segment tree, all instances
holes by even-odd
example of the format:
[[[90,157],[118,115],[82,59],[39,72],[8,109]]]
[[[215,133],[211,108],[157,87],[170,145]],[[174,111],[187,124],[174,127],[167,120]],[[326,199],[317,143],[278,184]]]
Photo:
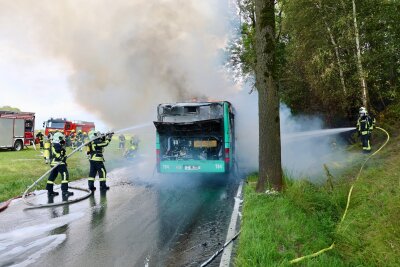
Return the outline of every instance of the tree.
[[[280,127],[279,106],[279,96],[277,82],[276,47],[275,24],[275,7],[274,0],[255,0],[256,25],[255,38],[256,63],[255,67],[256,83],[258,94],[259,122],[259,177],[256,188],[256,192],[264,192],[266,187],[266,183],[276,190],[281,191],[283,186],[282,181],[281,152]]]
[[[355,38],[357,55],[357,66],[360,78],[360,80],[362,91],[362,95],[361,99],[362,99],[363,106],[367,108],[368,106],[368,93],[365,76],[365,73],[363,69],[361,55],[360,41],[358,25],[357,20],[357,16],[355,0],[352,0],[353,19],[354,25]]]
[[[20,112],[20,109],[9,106],[2,106],[1,108],[0,106],[0,111],[13,111]]]

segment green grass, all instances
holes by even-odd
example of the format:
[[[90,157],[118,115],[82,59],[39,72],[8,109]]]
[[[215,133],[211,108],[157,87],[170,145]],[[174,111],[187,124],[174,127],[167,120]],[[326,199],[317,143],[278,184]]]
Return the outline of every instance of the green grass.
[[[315,258],[303,261],[297,265],[304,266],[400,266],[400,138],[395,136],[385,149],[369,161],[359,180],[355,182],[355,186],[348,214],[344,222],[339,224],[342,215],[346,204],[348,191],[364,157],[360,156],[357,164],[352,164],[336,178],[333,189],[326,185],[316,185],[304,180],[287,180],[285,192],[275,196],[255,193],[254,189],[257,178],[256,174],[250,176],[244,189],[244,199],[242,228],[237,254],[235,261],[235,266],[290,266],[289,261],[298,257],[310,254],[330,246],[334,241],[336,245],[334,249]],[[377,141],[381,142],[382,137],[377,137]]]
[[[33,147],[29,147],[21,151],[0,150],[0,202],[22,194],[26,189],[29,186],[41,176],[50,168],[48,164],[44,164],[44,160],[39,151],[35,151]],[[78,152],[67,160],[70,177],[70,181],[88,177],[89,167],[89,162],[86,158],[85,149],[82,153]],[[105,150],[105,156],[106,160],[105,164],[108,171],[123,164],[122,157],[122,151],[117,149],[118,145],[117,137],[114,137],[113,140]],[[43,189],[46,179],[37,187]],[[55,183],[61,183],[58,176]],[[66,153],[70,153],[73,149],[68,149]]]

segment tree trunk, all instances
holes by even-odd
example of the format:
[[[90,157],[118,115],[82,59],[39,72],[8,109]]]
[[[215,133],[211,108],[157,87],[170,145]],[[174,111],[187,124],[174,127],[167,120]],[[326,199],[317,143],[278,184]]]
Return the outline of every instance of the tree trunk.
[[[321,0],[316,6],[317,8],[320,12],[325,25],[327,31],[331,40],[332,45],[335,52],[336,60],[339,70],[340,83],[342,84],[342,88],[345,99],[346,99],[347,92],[346,88],[346,84],[344,80],[343,70],[343,66],[341,61],[340,58],[339,47],[333,35],[332,31],[324,14],[323,13]]]
[[[281,191],[282,187],[281,151],[280,132],[279,101],[278,89],[276,82],[275,25],[274,0],[255,0],[256,22],[256,87],[258,91],[259,119],[259,177],[256,188],[256,192],[264,192],[266,188],[266,184],[276,190]]]
[[[359,32],[357,23],[356,12],[356,7],[355,0],[352,0],[353,10],[353,18],[355,34],[356,45],[357,57],[357,65],[359,73],[362,92],[362,102],[364,107],[368,109],[368,92],[365,78],[365,74],[363,70],[361,56],[361,51],[359,37]]]

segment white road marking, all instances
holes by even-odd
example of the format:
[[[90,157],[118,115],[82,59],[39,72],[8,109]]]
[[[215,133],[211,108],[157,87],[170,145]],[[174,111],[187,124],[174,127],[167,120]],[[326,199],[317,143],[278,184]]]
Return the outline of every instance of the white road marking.
[[[226,243],[230,240],[235,236],[236,232],[236,227],[239,215],[239,209],[240,205],[243,201],[240,199],[242,192],[243,181],[241,181],[235,198],[235,202],[229,226],[226,238]],[[218,266],[223,267],[229,267],[231,258],[233,243],[230,243],[225,249],[221,258],[220,265]]]

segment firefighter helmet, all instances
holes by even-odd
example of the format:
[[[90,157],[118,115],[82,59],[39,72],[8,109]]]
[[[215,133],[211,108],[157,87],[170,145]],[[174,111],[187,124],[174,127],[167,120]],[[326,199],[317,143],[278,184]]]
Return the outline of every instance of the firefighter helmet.
[[[364,115],[367,114],[367,111],[365,107],[360,107],[359,112],[360,115]]]
[[[65,138],[64,134],[63,134],[60,132],[56,132],[53,136],[52,144],[53,143],[60,143],[60,142],[65,140]]]
[[[88,136],[90,140],[92,140],[96,138],[97,134],[95,131],[91,130],[90,132],[89,130]]]

